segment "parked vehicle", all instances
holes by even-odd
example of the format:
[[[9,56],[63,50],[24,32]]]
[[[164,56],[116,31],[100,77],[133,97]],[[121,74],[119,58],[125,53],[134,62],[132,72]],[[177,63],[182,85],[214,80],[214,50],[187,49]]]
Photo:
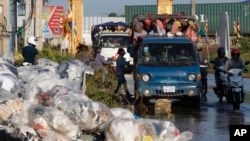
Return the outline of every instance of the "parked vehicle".
[[[143,110],[143,106],[147,105],[150,100],[155,99],[175,99],[175,98],[192,102],[193,106],[199,107],[200,103],[201,81],[200,65],[198,57],[196,51],[196,47],[193,41],[188,37],[181,33],[176,33],[171,32],[171,29],[167,30],[165,35],[163,30],[160,30],[160,27],[156,27],[156,33],[152,32],[146,33],[141,28],[142,23],[147,19],[151,19],[152,22],[159,19],[163,20],[169,19],[170,21],[176,18],[181,19],[185,19],[195,21],[194,17],[181,16],[173,15],[152,15],[148,14],[146,15],[136,15],[133,20],[133,34],[138,36],[133,36],[134,42],[133,46],[134,68],[133,72],[134,76],[134,85],[135,97],[138,101],[136,102],[135,109],[136,114],[142,114],[140,110]],[[168,25],[173,25],[176,21],[174,20],[173,23],[169,22]],[[166,59],[161,58],[161,56],[165,56]],[[185,26],[182,25],[184,30]]]
[[[130,38],[129,33],[130,25],[122,22],[108,22],[100,24],[96,25],[93,25],[91,31],[91,35],[93,48],[97,47],[101,47],[102,49],[101,55],[103,55],[104,56],[106,60],[114,60],[113,65],[115,68],[116,64],[115,60],[117,56],[117,52],[119,48],[124,48],[122,49],[127,50],[128,42]],[[128,63],[129,61],[130,63],[130,65],[127,69],[128,71],[132,69],[133,61],[133,59],[128,53],[124,55],[124,57]]]

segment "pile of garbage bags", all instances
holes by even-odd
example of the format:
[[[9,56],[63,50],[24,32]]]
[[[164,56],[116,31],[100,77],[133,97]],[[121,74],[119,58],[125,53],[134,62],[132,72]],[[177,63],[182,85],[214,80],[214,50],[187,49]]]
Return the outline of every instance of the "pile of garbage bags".
[[[85,140],[93,141],[97,140],[114,141],[187,141],[192,140],[193,133],[187,131],[181,132],[173,123],[169,121],[141,118],[136,118],[132,112],[126,109],[120,108],[109,108],[104,103],[92,100],[84,93],[82,84],[84,84],[83,73],[93,75],[95,70],[76,59],[65,61],[59,64],[50,60],[43,58],[38,59],[38,65],[20,66],[18,67],[14,66],[14,59],[8,55],[1,55],[0,61],[0,129],[3,130],[17,138],[33,141],[87,141]]]

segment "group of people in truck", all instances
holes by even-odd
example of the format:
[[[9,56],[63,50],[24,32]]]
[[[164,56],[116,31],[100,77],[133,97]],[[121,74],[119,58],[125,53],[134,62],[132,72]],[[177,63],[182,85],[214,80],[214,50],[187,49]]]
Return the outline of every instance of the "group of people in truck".
[[[197,42],[198,38],[197,33],[199,27],[194,19],[184,19],[179,16],[180,17],[179,19],[177,15],[176,17],[178,18],[170,18],[172,19],[164,18],[155,18],[157,19],[151,18],[146,18],[140,21],[136,21],[133,26],[134,35],[133,36],[136,41],[138,37],[142,37],[148,35],[154,35],[156,34],[162,36],[167,36],[171,37],[178,36],[185,36],[191,39],[192,41]]]

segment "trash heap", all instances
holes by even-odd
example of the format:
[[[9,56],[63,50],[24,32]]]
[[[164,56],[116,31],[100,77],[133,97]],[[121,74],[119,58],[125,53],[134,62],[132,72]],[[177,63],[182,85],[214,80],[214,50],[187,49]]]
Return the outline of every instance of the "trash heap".
[[[109,108],[104,103],[92,100],[86,95],[82,89],[82,73],[93,75],[95,70],[76,59],[65,61],[59,64],[50,60],[44,58],[40,58],[37,65],[15,67],[13,58],[8,55],[4,55],[0,57],[0,80],[1,84],[0,91],[0,131],[6,133],[5,136],[9,135],[14,139],[33,141],[98,141],[147,141],[188,141],[192,139],[192,133],[188,131],[180,132],[178,128],[172,123],[168,121],[140,118],[136,118],[132,112],[126,109],[120,108]],[[5,138],[2,133],[0,138]]]

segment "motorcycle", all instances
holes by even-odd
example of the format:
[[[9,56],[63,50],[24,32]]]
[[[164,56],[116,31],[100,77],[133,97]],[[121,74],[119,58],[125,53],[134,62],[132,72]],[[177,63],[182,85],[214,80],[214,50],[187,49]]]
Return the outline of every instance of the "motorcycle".
[[[218,82],[217,86],[213,88],[214,92],[217,96],[218,97],[220,102],[224,101],[223,100],[223,97],[225,97],[227,93],[228,89],[228,73],[224,72],[224,66],[220,66],[217,68],[219,71]]]
[[[233,110],[241,109],[240,108],[240,103],[243,103],[244,101],[244,96],[245,94],[243,88],[244,84],[242,74],[245,71],[242,69],[230,69],[228,72],[228,85],[227,92],[226,96],[227,102],[233,105]]]
[[[233,105],[233,110],[239,110],[240,108],[240,104],[244,102],[244,95],[245,97],[244,88],[244,84],[242,74],[245,70],[243,69],[235,68],[228,70],[230,71],[225,71],[223,66],[222,66],[219,68],[223,71],[220,72],[219,81],[220,79],[219,85],[220,93],[217,93],[219,98],[222,99],[224,95],[225,96],[228,103],[232,105]],[[249,65],[249,61],[247,61],[246,60],[245,65]]]

